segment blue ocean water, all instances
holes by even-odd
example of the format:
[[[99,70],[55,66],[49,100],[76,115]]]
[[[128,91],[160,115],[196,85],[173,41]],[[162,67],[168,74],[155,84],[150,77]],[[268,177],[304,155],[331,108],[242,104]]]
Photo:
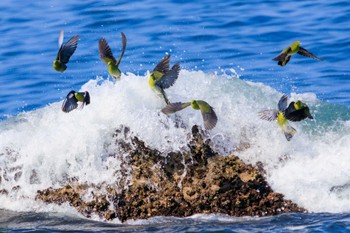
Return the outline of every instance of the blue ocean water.
[[[88,80],[98,75],[107,75],[105,67],[99,58],[97,44],[100,37],[104,36],[110,43],[116,54],[121,45],[120,32],[124,32],[128,39],[127,49],[121,67],[122,71],[143,74],[148,70],[152,70],[155,64],[168,52],[186,69],[202,70],[208,72],[221,72],[233,68],[240,74],[242,79],[263,82],[282,92],[314,92],[322,100],[344,105],[350,105],[350,88],[348,58],[350,40],[348,36],[350,29],[349,19],[350,6],[348,1],[254,1],[165,1],[161,3],[151,0],[137,2],[123,1],[61,1],[50,0],[43,2],[39,1],[17,2],[10,0],[1,0],[0,7],[2,8],[0,30],[2,37],[0,47],[0,116],[17,114],[18,112],[36,109],[63,98],[70,89],[79,87]],[[57,41],[60,30],[65,30],[66,40],[77,33],[80,37],[78,48],[71,60],[67,71],[61,75],[52,69],[52,63],[57,53]],[[303,46],[325,61],[319,62],[299,56],[293,57],[291,63],[285,67],[279,67],[272,60],[281,50],[296,40],[300,40]]]
[[[123,73],[131,72],[137,75],[144,75],[147,71],[152,70],[158,61],[167,53],[171,54],[173,62],[180,62],[182,69],[210,73],[239,75],[240,79],[247,81],[260,82],[280,92],[289,93],[314,93],[320,101],[332,103],[321,108],[330,110],[319,114],[320,122],[331,117],[349,120],[350,109],[339,105],[350,106],[350,70],[348,57],[350,41],[350,1],[274,1],[270,0],[230,1],[216,1],[212,0],[196,1],[114,1],[110,0],[62,1],[53,0],[41,1],[23,1],[1,0],[0,32],[2,36],[0,46],[0,119],[5,122],[9,116],[15,116],[22,112],[34,111],[62,100],[71,89],[78,90],[90,80],[95,80],[98,75],[106,79],[108,74],[105,66],[99,57],[97,43],[101,36],[105,37],[110,44],[115,55],[119,55],[121,44],[120,32],[124,32],[128,40],[126,52],[120,67]],[[246,219],[218,217],[214,216],[188,219],[164,218],[129,225],[111,224],[72,219],[52,214],[12,212],[5,210],[0,213],[0,230],[17,232],[62,230],[101,231],[118,230],[122,232],[141,231],[207,232],[294,231],[304,232],[319,231],[344,231],[350,228],[349,212],[329,214],[318,213],[308,214],[292,214],[260,219]],[[58,50],[57,41],[60,30],[65,30],[65,41],[77,33],[80,38],[77,50],[71,59],[66,72],[58,73],[52,69],[52,62],[55,58]],[[295,55],[287,66],[279,67],[272,59],[284,48],[296,40],[300,40],[305,48],[324,60],[322,62]],[[255,91],[251,97],[257,99]],[[307,124],[305,128],[314,126]],[[72,228],[66,228],[70,223]]]

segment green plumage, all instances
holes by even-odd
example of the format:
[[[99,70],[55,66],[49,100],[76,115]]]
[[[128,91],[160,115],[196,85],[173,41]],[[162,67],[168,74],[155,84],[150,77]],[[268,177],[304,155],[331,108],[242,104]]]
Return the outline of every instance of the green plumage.
[[[53,67],[56,71],[60,72],[64,72],[67,68],[66,64],[68,63],[71,56],[72,56],[76,49],[78,44],[78,39],[79,39],[78,35],[73,36],[73,37],[64,44],[63,45],[64,33],[65,32],[61,31],[58,41],[59,47],[60,48],[57,55],[56,59],[53,62]]]
[[[299,100],[295,101],[297,102],[291,102],[288,107],[285,111],[285,115],[288,120],[293,121],[300,121],[306,119],[306,118],[313,119],[313,117],[311,114],[308,106]]]
[[[89,105],[90,103],[90,97],[89,92],[77,92],[73,90],[71,91],[70,91],[63,102],[62,107],[61,106],[62,111],[67,113],[70,112],[78,107],[78,102],[82,102],[81,107],[82,109],[85,105]]]
[[[163,113],[168,115],[176,112],[188,107],[189,106],[196,110],[200,110],[202,115],[203,120],[205,129],[211,129],[215,127],[218,119],[214,110],[207,102],[200,100],[192,100],[191,102],[183,103],[179,102],[175,103],[171,103],[169,104],[164,108],[162,110]]]
[[[178,63],[174,65],[171,69],[169,69],[170,55],[167,55],[162,59],[150,74],[149,83],[150,88],[157,93],[157,95],[165,100],[166,104],[170,103],[168,99],[164,90],[170,87],[174,84],[178,77],[180,70],[180,66]]]
[[[265,110],[261,111],[258,113],[261,119],[271,121],[277,120],[277,123],[283,132],[287,140],[290,141],[293,136],[296,132],[294,128],[290,126],[288,120],[290,120],[290,114],[293,113],[295,114],[295,111],[291,109],[291,106],[295,106],[293,101],[288,107],[288,97],[284,94],[280,99],[277,106],[278,106],[278,110]],[[301,102],[300,100],[298,103],[298,109],[299,107],[300,106],[305,106],[300,104]]]
[[[115,59],[109,45],[106,40],[102,37],[99,42],[99,46],[100,57],[103,62],[107,65],[107,68],[109,73],[114,79],[119,80],[121,76],[121,72],[119,68],[120,63],[125,51],[127,42],[125,34],[121,31],[122,43],[122,51],[120,55],[118,60]]]
[[[300,41],[295,41],[294,43],[283,50],[277,57],[273,58],[274,61],[278,61],[278,65],[283,66],[285,66],[290,60],[292,55],[296,54],[297,53],[303,56],[309,57],[317,60],[321,60],[321,59],[317,57],[310,52],[300,46]]]

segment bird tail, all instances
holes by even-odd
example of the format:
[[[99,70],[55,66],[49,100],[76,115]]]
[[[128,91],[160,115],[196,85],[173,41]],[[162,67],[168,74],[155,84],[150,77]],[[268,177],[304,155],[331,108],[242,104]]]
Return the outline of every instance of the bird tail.
[[[161,91],[160,96],[163,97],[167,105],[171,103],[170,102],[164,90],[162,88]]]
[[[297,130],[292,127],[287,123],[282,126],[282,130],[288,142],[289,141],[290,141],[296,132],[296,131]]]

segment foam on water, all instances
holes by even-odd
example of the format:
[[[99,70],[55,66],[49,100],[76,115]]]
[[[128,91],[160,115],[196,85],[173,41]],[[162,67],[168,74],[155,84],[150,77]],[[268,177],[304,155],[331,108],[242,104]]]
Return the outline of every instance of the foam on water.
[[[195,124],[202,125],[201,113],[190,108],[177,113],[187,128],[175,127],[175,116],[167,117],[159,111],[165,104],[148,86],[149,73],[141,77],[128,72],[122,75],[122,80],[115,83],[100,77],[89,81],[81,87],[81,91],[90,91],[91,103],[82,110],[76,110],[68,114],[63,113],[60,108],[62,102],[53,103],[41,109],[24,113],[0,122],[0,189],[6,189],[9,193],[0,195],[0,208],[19,211],[21,210],[52,211],[53,205],[45,205],[34,200],[36,191],[50,187],[60,187],[69,178],[77,177],[80,181],[97,184],[103,182],[115,183],[120,177],[114,173],[121,168],[120,160],[111,155],[116,150],[112,135],[121,124],[127,126],[148,145],[162,151],[180,150],[186,145],[191,126]],[[296,94],[291,92],[291,100],[300,99],[308,104],[316,120],[291,123],[298,132],[291,141],[287,141],[275,122],[269,122],[259,119],[257,112],[266,108],[274,108],[282,94],[271,88],[260,83],[246,82],[234,76],[183,70],[174,86],[166,90],[171,102],[203,99],[213,106],[218,116],[218,124],[209,134],[215,149],[224,154],[234,153],[249,163],[262,162],[267,172],[267,178],[273,189],[284,194],[298,204],[311,211],[341,212],[350,211],[350,196],[346,194],[350,175],[350,159],[349,155],[350,133],[349,108],[320,102],[313,93]],[[335,186],[340,187],[334,191]]]

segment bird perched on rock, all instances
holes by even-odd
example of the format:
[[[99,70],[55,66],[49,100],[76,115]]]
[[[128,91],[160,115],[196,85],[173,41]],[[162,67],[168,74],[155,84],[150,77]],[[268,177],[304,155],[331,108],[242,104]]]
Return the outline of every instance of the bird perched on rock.
[[[99,47],[100,57],[104,62],[107,66],[109,74],[114,78],[119,81],[121,74],[121,72],[119,68],[119,65],[124,54],[126,48],[126,44],[127,42],[125,34],[121,31],[122,43],[122,50],[118,60],[118,62],[115,58],[105,38],[102,37],[99,42]]]
[[[288,97],[284,94],[279,101],[278,104],[278,110],[264,110],[260,112],[259,113],[260,118],[264,120],[272,121],[277,119],[277,122],[279,126],[282,130],[287,140],[290,141],[296,132],[294,128],[290,126],[287,119],[285,115],[285,111],[287,108]]]
[[[78,39],[79,39],[78,35],[75,35],[64,44],[63,45],[64,33],[63,29],[60,33],[58,41],[59,46],[59,50],[56,58],[53,62],[53,67],[56,71],[60,72],[64,72],[67,68],[66,64],[68,63],[71,56],[72,56],[76,49],[78,44]]]
[[[180,67],[179,63],[177,63],[169,70],[170,55],[166,55],[159,63],[154,69],[150,75],[149,81],[149,85],[158,95],[159,96],[165,100],[166,104],[170,104],[169,100],[168,99],[164,90],[172,86],[175,82],[178,77],[180,71]]]
[[[172,103],[168,104],[166,107],[161,110],[164,114],[169,114],[174,113],[183,109],[189,106],[196,110],[200,110],[202,115],[205,129],[211,129],[215,127],[218,119],[217,118],[216,114],[212,107],[206,102],[201,100],[192,100],[191,102],[181,103],[182,102]]]
[[[90,97],[89,92],[85,91],[86,92],[77,92],[73,90],[71,91],[70,91],[63,102],[62,107],[62,111],[67,113],[77,108],[78,106],[78,102],[82,102],[81,108],[82,108],[86,105],[90,104]]]
[[[283,50],[277,57],[273,58],[274,61],[278,61],[278,65],[283,66],[285,66],[289,61],[292,55],[296,54],[297,53],[303,56],[309,57],[317,60],[321,60],[321,59],[317,57],[310,52],[300,46],[300,41],[295,41],[294,43]]]
[[[288,107],[285,111],[285,116],[288,120],[293,121],[300,121],[306,119],[306,118],[313,119],[313,117],[310,113],[309,107],[304,103],[299,100],[295,101],[297,102],[291,102]]]

